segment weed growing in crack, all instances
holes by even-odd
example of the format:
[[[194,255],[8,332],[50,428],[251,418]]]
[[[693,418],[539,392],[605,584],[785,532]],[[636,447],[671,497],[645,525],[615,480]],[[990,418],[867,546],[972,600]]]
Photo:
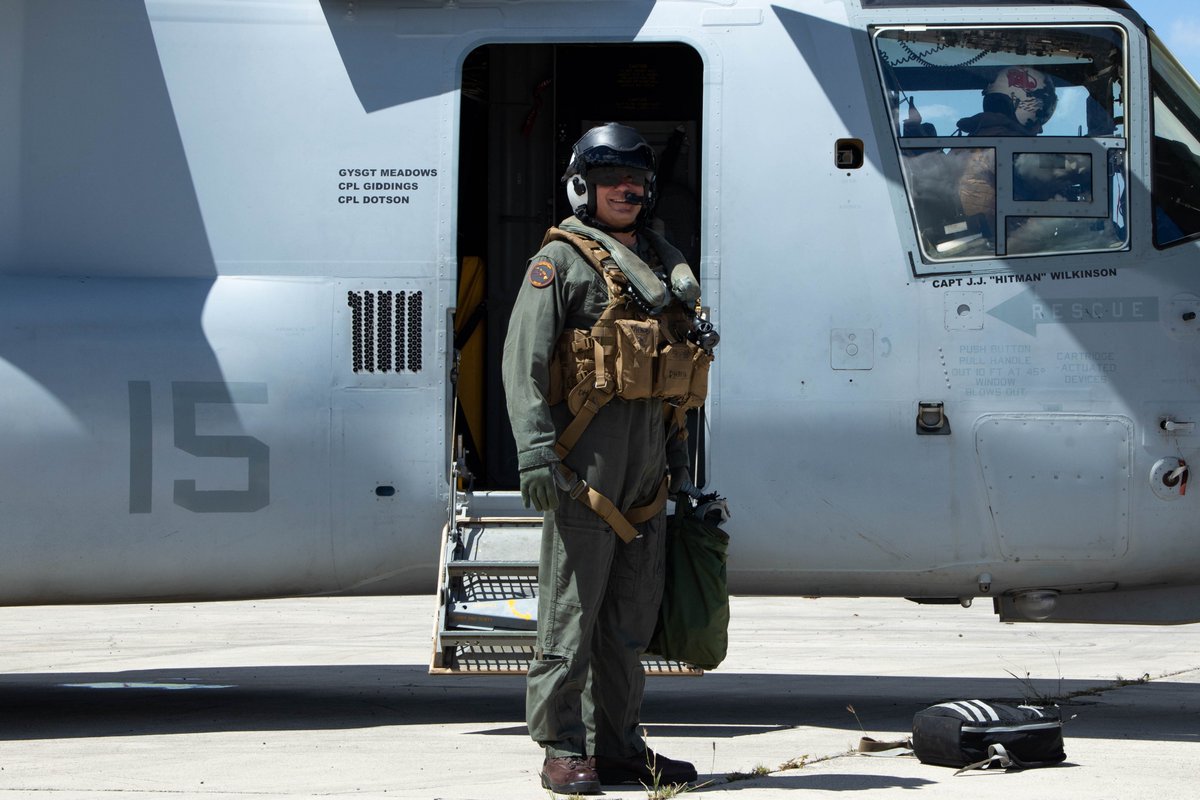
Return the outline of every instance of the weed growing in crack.
[[[852,704],[848,704],[846,707],[847,711],[851,713],[854,717],[859,726],[863,736],[866,736],[865,729],[861,721],[861,720],[857,714],[856,710]]]
[[[750,772],[734,772],[726,774],[726,782],[730,783],[743,780],[749,780],[771,774],[771,770],[764,765],[760,764],[752,768]]]

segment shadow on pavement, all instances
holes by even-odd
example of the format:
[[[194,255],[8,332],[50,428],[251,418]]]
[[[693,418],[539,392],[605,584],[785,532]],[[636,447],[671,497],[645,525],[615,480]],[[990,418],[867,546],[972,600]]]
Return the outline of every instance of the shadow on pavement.
[[[472,735],[525,735],[523,677],[434,677],[418,665],[306,665],[73,673],[8,674],[0,677],[0,741],[103,736],[129,736],[248,730],[313,730],[437,724],[478,724]],[[726,738],[805,726],[844,731],[854,740],[863,732],[905,734],[915,711],[942,700],[978,697],[1025,700],[1029,685],[1010,679],[715,673],[699,678],[654,678],[649,681],[642,715],[651,736]],[[1200,712],[1200,684],[1166,681],[1113,688],[1097,681],[1049,681],[1031,687],[1044,696],[1103,690],[1064,702],[1068,736],[1200,742],[1196,721]]]

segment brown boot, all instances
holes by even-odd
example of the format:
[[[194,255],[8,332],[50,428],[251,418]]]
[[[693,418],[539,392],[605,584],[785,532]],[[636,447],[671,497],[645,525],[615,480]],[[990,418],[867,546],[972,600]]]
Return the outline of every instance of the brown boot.
[[[601,786],[592,759],[586,759],[580,756],[546,757],[540,775],[543,787],[560,794],[601,794]]]
[[[698,776],[694,766],[690,763],[665,757],[648,749],[642,753],[626,758],[619,758],[596,756],[594,760],[601,785],[608,785],[637,782],[648,787],[687,784],[696,781]]]

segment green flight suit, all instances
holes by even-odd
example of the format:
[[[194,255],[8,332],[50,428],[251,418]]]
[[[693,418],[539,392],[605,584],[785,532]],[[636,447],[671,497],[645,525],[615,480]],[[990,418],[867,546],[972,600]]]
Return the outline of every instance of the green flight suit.
[[[559,508],[545,514],[540,558],[537,644],[527,681],[527,720],[531,737],[546,749],[547,756],[633,756],[645,750],[639,719],[645,677],[640,658],[653,632],[662,595],[665,551],[665,511],[636,526],[640,536],[627,544],[591,510],[559,489]],[[549,407],[549,368],[555,345],[564,328],[590,329],[609,303],[605,280],[566,242],[550,242],[534,256],[515,303],[504,348],[503,379],[521,470],[558,462],[553,443],[573,418],[565,402]],[[652,502],[669,465],[680,469],[689,463],[685,435],[665,430],[662,400],[612,399],[600,410],[565,459],[568,466],[623,511]],[[646,238],[639,235],[638,257],[653,264]]]

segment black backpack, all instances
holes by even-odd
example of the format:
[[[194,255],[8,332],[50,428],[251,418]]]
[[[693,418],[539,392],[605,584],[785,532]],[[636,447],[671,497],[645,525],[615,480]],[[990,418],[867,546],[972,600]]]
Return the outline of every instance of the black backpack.
[[[963,700],[937,704],[916,713],[913,722],[912,749],[920,762],[967,769],[986,768],[995,763],[1006,769],[1048,766],[1065,760],[1061,715],[1057,707],[1016,706],[977,700]]]

